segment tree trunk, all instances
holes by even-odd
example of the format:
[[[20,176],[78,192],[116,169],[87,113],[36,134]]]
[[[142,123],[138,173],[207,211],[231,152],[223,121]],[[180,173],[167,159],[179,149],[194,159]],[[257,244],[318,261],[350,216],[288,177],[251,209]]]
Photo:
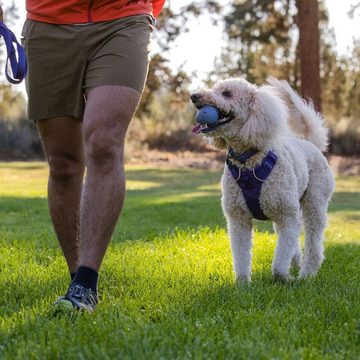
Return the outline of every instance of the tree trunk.
[[[306,98],[312,98],[316,111],[321,111],[320,75],[320,61],[319,38],[319,29],[318,24],[319,20],[318,15],[318,0],[296,0],[296,3],[298,11],[298,25],[299,31],[300,53],[301,86],[301,95]]]

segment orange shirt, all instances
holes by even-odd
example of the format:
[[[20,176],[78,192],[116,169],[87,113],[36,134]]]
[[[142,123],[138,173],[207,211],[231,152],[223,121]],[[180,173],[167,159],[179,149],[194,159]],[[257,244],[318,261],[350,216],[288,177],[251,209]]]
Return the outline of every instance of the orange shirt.
[[[43,22],[58,24],[78,24],[83,23],[107,21],[129,16],[141,14],[149,14],[157,17],[160,13],[166,0],[26,0],[27,17],[30,19]]]

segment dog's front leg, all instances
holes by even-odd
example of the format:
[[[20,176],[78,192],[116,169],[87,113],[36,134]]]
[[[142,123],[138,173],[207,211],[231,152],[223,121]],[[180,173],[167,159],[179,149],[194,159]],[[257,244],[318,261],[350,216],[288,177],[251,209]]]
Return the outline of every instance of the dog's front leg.
[[[296,257],[299,256],[299,237],[301,230],[301,219],[300,214],[297,213],[290,217],[287,217],[276,224],[277,228],[278,237],[274,260],[272,266],[272,272],[274,277],[286,281],[291,280],[290,272],[291,263],[294,256]]]
[[[251,281],[251,258],[252,236],[252,224],[251,220],[244,220],[237,217],[228,217],[228,230],[229,234],[232,253],[234,272],[235,272],[236,282],[240,283],[249,282]]]

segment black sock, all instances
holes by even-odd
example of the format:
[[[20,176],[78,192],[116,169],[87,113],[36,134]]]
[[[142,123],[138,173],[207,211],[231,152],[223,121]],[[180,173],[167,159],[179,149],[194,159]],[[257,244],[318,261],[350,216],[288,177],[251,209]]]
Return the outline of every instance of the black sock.
[[[76,274],[76,272],[72,272],[74,273],[70,273],[71,280],[73,280]]]
[[[96,293],[97,289],[98,273],[94,270],[88,267],[84,266],[80,266],[77,270],[76,274],[72,282],[73,283],[78,284],[91,289]]]

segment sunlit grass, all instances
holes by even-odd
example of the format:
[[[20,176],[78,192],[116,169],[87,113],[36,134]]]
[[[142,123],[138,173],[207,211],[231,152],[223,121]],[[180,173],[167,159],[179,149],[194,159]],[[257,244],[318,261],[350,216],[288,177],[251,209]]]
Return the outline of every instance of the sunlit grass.
[[[276,241],[271,224],[257,222],[254,242],[253,261],[253,281],[251,285],[239,287],[234,284],[229,243],[220,206],[220,172],[200,170],[176,170],[135,167],[127,167],[128,189],[124,210],[102,268],[99,288],[102,300],[94,314],[81,316],[74,323],[65,318],[54,319],[49,310],[53,301],[66,290],[69,278],[49,220],[46,198],[47,166],[43,163],[2,163],[0,167],[0,359],[15,359],[240,359],[357,359],[360,352],[360,228],[359,177],[342,177],[337,180],[337,189],[329,210],[329,225],[326,231],[326,260],[316,278],[289,284],[282,284],[272,281],[271,264]]]

